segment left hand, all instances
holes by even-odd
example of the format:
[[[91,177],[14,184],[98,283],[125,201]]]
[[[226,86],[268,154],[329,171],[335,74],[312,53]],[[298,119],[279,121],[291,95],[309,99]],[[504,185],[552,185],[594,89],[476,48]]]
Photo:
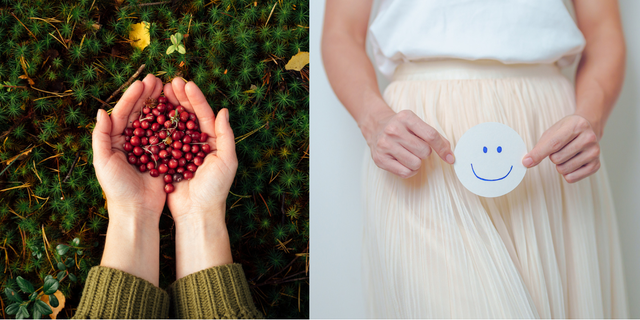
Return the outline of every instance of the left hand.
[[[566,117],[555,123],[552,127],[545,131],[539,141],[529,153],[523,157],[523,165],[528,168],[538,165],[544,158],[548,157],[556,166],[557,171],[561,174],[568,183],[573,183],[581,180],[595,173],[601,166],[599,158],[600,150],[599,141],[598,137],[589,121],[582,116],[574,114]]]

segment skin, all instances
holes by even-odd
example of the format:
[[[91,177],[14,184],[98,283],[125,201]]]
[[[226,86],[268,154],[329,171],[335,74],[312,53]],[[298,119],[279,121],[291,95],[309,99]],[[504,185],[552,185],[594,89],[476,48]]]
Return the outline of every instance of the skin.
[[[123,129],[139,116],[141,107],[149,96],[157,98],[163,90],[162,81],[148,74],[143,81],[136,81],[125,92],[110,116],[102,109],[98,111],[97,121],[93,134],[93,162],[97,177],[106,196],[109,215],[109,223],[101,265],[130,273],[159,286],[159,220],[166,199],[176,224],[176,246],[178,279],[192,273],[215,266],[232,263],[229,241],[224,220],[226,198],[237,167],[233,133],[228,122],[228,111],[223,109],[216,120],[203,95],[192,82],[187,88],[186,96],[194,102],[186,108],[198,115],[202,132],[206,132],[210,137],[208,141],[213,151],[209,154],[193,179],[175,184],[176,190],[167,197],[162,179],[152,177],[147,173],[141,173],[128,162],[122,146],[125,141]],[[174,96],[169,100],[175,102]],[[185,87],[183,81],[182,94]]]
[[[372,0],[358,1],[327,0],[322,41],[322,52],[325,69],[331,85],[337,96],[356,121],[371,150],[373,160],[381,168],[404,178],[410,177],[416,174],[425,158],[433,151],[450,165],[455,161],[448,142],[436,130],[420,119],[412,111],[404,110],[396,113],[385,103],[378,88],[374,68],[366,54],[365,41]],[[620,92],[624,75],[625,48],[617,1],[583,0],[574,2],[578,26],[586,38],[587,44],[583,52],[576,76],[576,113],[562,119],[545,131],[535,146],[523,159],[523,165],[529,168],[534,167],[547,157],[556,165],[558,171],[568,183],[574,183],[596,172],[600,166],[599,156],[600,148],[599,143],[607,119]]]

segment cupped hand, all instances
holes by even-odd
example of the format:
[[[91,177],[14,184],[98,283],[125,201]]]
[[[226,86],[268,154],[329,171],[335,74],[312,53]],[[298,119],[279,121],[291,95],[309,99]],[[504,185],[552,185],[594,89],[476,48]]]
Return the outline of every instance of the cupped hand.
[[[110,218],[116,218],[120,215],[138,215],[142,218],[152,217],[159,218],[166,199],[166,195],[163,189],[164,183],[161,179],[152,177],[148,173],[143,173],[127,162],[127,154],[122,147],[126,140],[122,131],[139,116],[141,107],[149,97],[158,98],[163,88],[161,80],[150,74],[142,81],[136,81],[128,88],[114,108],[110,117],[103,108],[98,111],[96,124],[93,134],[93,163],[98,180],[106,196]]]
[[[370,148],[372,157],[377,166],[404,178],[413,177],[418,171],[422,164],[422,160],[427,158],[434,149],[440,158],[450,164],[454,163],[455,159],[450,147],[450,143],[433,128],[426,123],[410,110],[403,110],[397,113],[390,110],[388,114],[381,116],[370,131],[365,137]]]
[[[536,166],[547,156],[556,166],[557,171],[562,175],[567,182],[572,183],[579,181],[593,174],[599,169],[601,164],[599,159],[600,149],[598,138],[589,121],[583,117],[578,115],[570,115],[560,120],[547,130],[543,134],[538,142],[534,147],[523,159],[523,165],[529,168]]]
[[[181,78],[177,78],[164,86],[164,94],[173,105],[181,105],[189,112],[195,113],[198,119],[201,132],[206,133],[209,137],[207,141],[212,151],[206,155],[203,163],[198,169],[193,178],[175,184],[175,192],[168,194],[167,203],[174,219],[178,223],[183,219],[194,217],[209,222],[214,222],[224,225],[224,217],[226,201],[232,183],[234,179],[238,163],[236,155],[234,135],[229,123],[229,113],[227,109],[223,109],[215,116],[204,95],[194,82],[185,83]]]

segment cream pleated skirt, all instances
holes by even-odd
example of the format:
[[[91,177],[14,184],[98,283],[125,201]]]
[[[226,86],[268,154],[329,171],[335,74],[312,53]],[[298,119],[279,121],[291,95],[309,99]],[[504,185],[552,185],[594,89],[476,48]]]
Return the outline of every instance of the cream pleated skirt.
[[[573,184],[567,183],[548,159],[528,171],[520,185],[510,193],[496,198],[482,198],[465,189],[456,177],[453,167],[440,159],[435,152],[425,159],[417,175],[406,180],[377,167],[367,149],[364,162],[364,279],[368,316],[390,318],[623,318],[628,316],[621,256],[613,201],[604,165],[592,176]],[[502,122],[518,132],[530,151],[545,130],[575,110],[574,85],[553,65],[506,65],[496,62],[445,61],[409,63],[400,66],[384,93],[384,100],[396,111],[410,109],[450,141],[454,150],[457,141],[469,128],[484,122]]]

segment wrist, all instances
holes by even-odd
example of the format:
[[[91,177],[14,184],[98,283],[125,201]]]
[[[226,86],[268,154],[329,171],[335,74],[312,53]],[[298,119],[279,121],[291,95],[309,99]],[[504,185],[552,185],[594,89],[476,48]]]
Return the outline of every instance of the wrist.
[[[357,119],[357,123],[365,139],[365,140],[369,141],[372,135],[376,130],[381,120],[393,116],[395,113],[384,101],[382,98],[378,97],[379,98],[372,98],[370,102],[365,102],[366,106],[363,110],[363,114]]]
[[[575,114],[587,120],[598,139],[598,141],[602,138],[604,126],[603,122],[601,117],[595,117],[589,114],[580,112],[581,111],[576,111]]]

